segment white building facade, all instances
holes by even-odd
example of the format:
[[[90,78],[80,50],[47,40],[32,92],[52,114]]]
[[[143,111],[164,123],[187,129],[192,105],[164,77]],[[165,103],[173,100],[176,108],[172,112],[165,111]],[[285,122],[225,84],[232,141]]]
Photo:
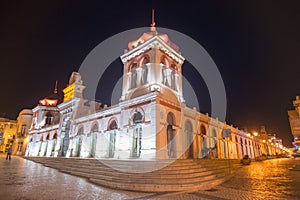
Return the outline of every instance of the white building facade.
[[[268,154],[268,143],[260,138],[219,121],[186,106],[183,95],[182,86],[182,65],[185,59],[180,53],[178,47],[170,41],[167,35],[157,33],[152,26],[151,32],[145,33],[137,40],[129,43],[127,52],[120,57],[124,65],[122,95],[118,104],[102,108],[98,102],[90,101],[88,107],[82,93],[85,88],[84,83],[79,73],[73,72],[69,80],[69,85],[64,90],[64,101],[60,104],[57,98],[46,98],[40,101],[38,106],[33,109],[33,119],[29,134],[26,156],[82,157],[87,158],[91,157],[107,159],[164,159],[177,158],[182,159],[221,158],[241,159],[245,154],[253,159],[263,154]]]

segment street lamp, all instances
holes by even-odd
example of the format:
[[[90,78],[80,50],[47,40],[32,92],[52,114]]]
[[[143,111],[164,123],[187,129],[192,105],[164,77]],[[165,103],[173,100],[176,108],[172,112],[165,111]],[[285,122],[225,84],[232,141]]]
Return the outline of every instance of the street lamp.
[[[253,134],[255,137],[258,136],[258,132],[253,132]]]

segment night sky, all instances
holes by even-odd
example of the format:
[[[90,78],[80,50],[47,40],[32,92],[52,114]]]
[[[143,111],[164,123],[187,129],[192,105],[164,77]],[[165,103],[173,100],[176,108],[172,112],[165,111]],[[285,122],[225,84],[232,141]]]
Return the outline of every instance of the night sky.
[[[300,67],[299,63],[300,35],[300,4],[296,1],[205,1],[198,3],[186,1],[155,2],[151,1],[110,1],[104,4],[100,1],[27,1],[16,3],[0,2],[0,52],[1,96],[0,113],[5,113],[5,117],[16,118],[21,108],[32,108],[37,105],[38,100],[52,93],[57,79],[60,91],[66,86],[70,75],[74,70],[78,70],[81,64],[90,51],[105,39],[122,31],[134,28],[149,26],[151,22],[151,9],[155,8],[157,26],[176,30],[190,36],[203,46],[210,55],[218,67],[224,81],[227,95],[227,114],[226,121],[230,124],[249,131],[258,130],[261,125],[266,126],[268,133],[275,133],[284,140],[284,145],[291,146],[292,137],[288,121],[287,110],[292,109],[292,101],[300,92]],[[189,80],[196,92],[203,113],[210,112],[210,101],[207,89],[201,77],[189,63],[184,63],[183,68],[183,74]],[[116,60],[105,73],[106,80],[101,80],[98,87],[97,98],[104,103],[109,102],[112,86],[100,83],[109,80],[113,85],[122,74],[123,70],[120,59]]]

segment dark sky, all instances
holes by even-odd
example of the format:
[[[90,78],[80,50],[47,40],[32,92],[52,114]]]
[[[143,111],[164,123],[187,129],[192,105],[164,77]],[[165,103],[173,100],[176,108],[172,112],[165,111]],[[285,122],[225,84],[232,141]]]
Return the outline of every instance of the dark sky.
[[[292,101],[300,91],[300,68],[299,64],[300,34],[300,4],[296,1],[201,1],[197,3],[186,1],[171,2],[159,1],[116,1],[112,0],[105,4],[101,1],[27,1],[16,3],[10,2],[0,3],[0,51],[1,97],[0,112],[5,113],[7,117],[16,118],[19,111],[23,108],[32,108],[37,105],[38,100],[52,93],[55,81],[59,80],[59,89],[64,88],[72,71],[78,70],[83,60],[93,48],[110,36],[129,29],[149,26],[151,18],[151,8],[156,8],[156,26],[177,30],[193,38],[205,48],[220,70],[226,88],[228,104],[227,122],[241,128],[246,128],[250,131],[258,130],[259,126],[264,125],[270,133],[275,133],[284,139],[284,144],[291,147],[292,137],[288,122],[287,110],[292,108]],[[183,67],[183,74],[192,84],[197,94],[202,112],[210,112],[210,102],[207,89],[199,74],[195,74],[194,68],[187,63]],[[118,58],[107,71],[107,77],[111,77],[112,83],[122,75],[122,67]],[[99,89],[99,99],[105,103],[109,98],[111,87],[103,84]]]

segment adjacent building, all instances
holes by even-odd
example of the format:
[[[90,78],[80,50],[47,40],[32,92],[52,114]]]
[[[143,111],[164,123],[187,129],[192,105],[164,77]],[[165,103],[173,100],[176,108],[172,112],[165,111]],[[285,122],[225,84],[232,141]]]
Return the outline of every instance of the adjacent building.
[[[294,142],[293,143],[295,147],[295,153],[300,154],[300,96],[296,96],[296,98],[293,102],[293,106],[296,108],[293,110],[289,110],[288,113],[291,130],[294,138]]]
[[[171,42],[167,34],[158,34],[153,26],[150,32],[145,33],[135,41],[129,42],[127,51],[120,57],[124,65],[123,72],[123,78],[122,95],[118,104],[106,107],[97,102],[84,99],[83,92],[85,88],[84,81],[78,72],[73,72],[70,77],[68,86],[63,90],[64,96],[62,103],[57,95],[57,91],[51,96],[40,100],[38,106],[33,109],[33,118],[29,132],[26,156],[81,157],[85,158],[92,157],[107,159],[162,159],[177,158],[182,159],[195,158],[223,158],[240,159],[245,155],[249,155],[252,159],[263,154],[275,155],[284,151],[275,141],[268,142],[268,136],[264,140],[263,135],[248,133],[209,116],[186,106],[182,89],[182,65],[185,59],[179,51],[179,47]]]
[[[17,122],[16,120],[12,120],[7,118],[0,118],[0,153],[6,153],[8,148],[12,146],[15,139],[16,138]]]
[[[17,126],[14,143],[13,144],[13,155],[25,155],[25,153],[27,145],[28,131],[31,125],[32,119],[32,110],[30,109],[23,109],[19,114],[17,120]]]

